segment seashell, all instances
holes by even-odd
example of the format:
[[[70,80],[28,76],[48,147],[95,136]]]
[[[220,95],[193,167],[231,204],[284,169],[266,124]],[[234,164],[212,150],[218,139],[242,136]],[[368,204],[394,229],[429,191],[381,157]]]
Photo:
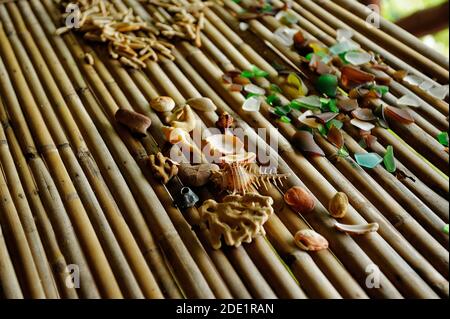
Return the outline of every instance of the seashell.
[[[167,141],[168,141],[172,144],[176,144],[181,142],[185,142],[189,143],[190,136],[189,133],[184,130],[180,128],[175,128],[166,126],[162,126],[162,131]]]
[[[329,209],[330,215],[336,218],[342,218],[346,215],[349,204],[348,198],[346,194],[342,192],[337,192],[330,201],[329,204]]]
[[[209,229],[209,239],[211,246],[215,249],[220,249],[222,246],[222,237],[228,246],[240,247],[244,241],[246,243],[251,243],[254,238],[259,235],[266,235],[263,226],[274,212],[273,207],[273,198],[253,193],[242,195],[227,195],[221,204],[212,199],[205,201],[199,209],[200,216]]]
[[[178,164],[166,157],[160,152],[155,155],[153,154],[149,156],[150,168],[152,172],[157,178],[161,180],[163,184],[167,184],[172,178],[178,174]]]
[[[257,154],[251,153],[246,153],[239,155],[228,155],[221,158],[222,162],[221,164],[222,169],[218,171],[213,171],[211,177],[211,181],[223,191],[228,191],[234,194],[239,193],[245,194],[250,191],[251,187],[258,188],[262,185],[268,188],[267,182],[273,182],[276,186],[279,182],[282,186],[282,179],[287,178],[289,174],[266,174],[259,171],[256,172],[253,168],[250,163],[255,160]]]
[[[193,166],[189,164],[181,164],[179,168],[179,172],[178,174],[181,179],[187,184],[194,187],[199,187],[203,186],[209,182],[212,172],[213,171],[217,171],[220,169],[218,165],[212,164],[202,164]]]
[[[223,112],[219,117],[218,121],[216,122],[216,126],[224,132],[227,129],[232,127],[234,122],[234,118],[229,114],[227,112]]]
[[[220,158],[221,162],[226,164],[239,163],[249,163],[254,162],[256,158],[256,154],[251,152],[244,152],[246,153],[226,155]]]
[[[151,126],[151,122],[150,118],[146,117],[146,116],[136,112],[128,110],[123,109],[119,109],[115,114],[115,118],[117,122],[124,125],[129,128],[131,132],[136,134],[140,136],[147,136],[147,129]]]
[[[180,191],[180,192],[176,198],[175,203],[176,206],[181,209],[185,209],[189,208],[194,207],[197,202],[199,201],[199,197],[188,187],[183,187]]]
[[[170,124],[170,126],[174,127],[175,128],[180,128],[186,131],[187,132],[191,132],[196,126],[197,125],[195,115],[190,106],[186,105],[177,109],[170,115],[166,118],[166,122]]]
[[[324,249],[328,249],[329,243],[324,237],[313,230],[309,229],[304,229],[297,232],[294,237],[295,243],[298,247],[306,251],[319,251]]]
[[[217,152],[224,155],[236,154],[237,153],[242,153],[244,148],[244,143],[236,136],[228,134],[216,134],[208,137],[205,140],[208,144],[210,151]]]
[[[186,105],[187,104],[192,107],[192,108],[201,112],[214,112],[217,108],[211,99],[204,97],[200,97],[202,98],[193,98],[186,101]]]
[[[349,225],[343,224],[336,222],[335,224],[335,228],[342,232],[344,232],[350,235],[361,235],[369,233],[378,231],[379,227],[379,223],[374,223],[362,225]]]
[[[172,111],[175,107],[175,102],[171,97],[165,96],[161,96],[151,100],[150,103],[151,108],[158,112],[168,112]]]
[[[290,206],[300,213],[306,213],[310,212],[314,209],[315,205],[315,200],[309,192],[301,186],[296,186],[291,188],[285,193],[284,198],[285,202]]]

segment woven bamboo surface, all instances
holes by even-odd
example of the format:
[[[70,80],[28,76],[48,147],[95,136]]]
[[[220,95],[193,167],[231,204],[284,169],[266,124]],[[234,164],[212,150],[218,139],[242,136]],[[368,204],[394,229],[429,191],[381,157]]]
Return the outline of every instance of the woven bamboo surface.
[[[411,125],[389,120],[390,130],[378,126],[371,132],[379,139],[370,145],[370,151],[383,155],[388,145],[394,146],[397,165],[409,178],[398,179],[380,166],[369,171],[360,167],[350,158],[335,160],[336,148],[319,134],[314,137],[326,156],[311,156],[296,149],[291,142],[296,130],[294,124],[275,120],[264,102],[258,113],[241,110],[246,97],[239,92],[231,92],[221,78],[227,71],[251,69],[253,65],[269,73],[268,77],[256,79],[255,83],[264,88],[279,81],[279,73],[274,65],[285,66],[309,74],[307,69],[299,69],[300,55],[280,43],[273,33],[281,24],[275,17],[266,16],[246,21],[249,29],[242,31],[235,14],[241,11],[241,4],[228,0],[206,9],[200,48],[187,41],[174,41],[174,61],[161,56],[158,62],[147,60],[145,69],[133,70],[108,57],[105,48],[83,40],[77,33],[54,34],[61,25],[60,8],[51,0],[0,1],[0,168],[0,296],[4,298],[353,298],[449,298],[448,235],[443,230],[449,219],[448,154],[435,136],[448,129],[448,103],[405,81],[391,80],[390,93],[372,101],[373,108],[385,104],[396,105],[397,99],[406,94],[416,96],[420,106],[410,109],[415,121]],[[279,173],[290,173],[283,186],[272,185],[258,192],[273,198],[275,213],[265,225],[266,235],[255,238],[251,244],[213,250],[208,241],[208,231],[200,222],[198,206],[182,210],[173,205],[173,199],[184,185],[178,176],[166,185],[161,184],[149,170],[147,155],[169,151],[162,130],[164,117],[150,109],[149,101],[161,95],[170,96],[180,105],[190,98],[208,96],[218,108],[215,112],[195,112],[205,132],[214,126],[220,114],[227,111],[248,134],[247,146],[262,142],[255,131],[262,126],[279,139],[278,152],[265,145],[270,157],[277,160]],[[299,21],[293,27],[329,46],[335,43],[337,28],[355,29],[354,38],[364,49],[380,53],[389,67],[384,70],[366,69],[379,75],[393,77],[396,70],[405,70],[441,85],[448,85],[448,60],[427,48],[411,36],[402,36],[394,26],[383,20],[380,29],[369,28],[362,19],[364,8],[349,0],[293,0],[292,11]],[[379,223],[379,232],[358,236],[351,236],[337,231],[327,210],[329,201],[337,191],[345,192],[351,203],[343,222],[347,224]],[[152,119],[148,136],[138,139],[115,121],[114,115],[119,108],[138,111]],[[283,195],[291,186],[305,186],[314,196],[316,205],[312,213],[299,214],[284,203]],[[294,245],[294,235],[298,230],[312,228],[328,239],[330,249],[308,253]],[[137,0],[111,0],[119,12],[131,7],[144,21],[165,19],[164,10]],[[359,133],[347,125],[344,130],[345,143],[350,154],[365,152],[359,144]],[[220,196],[215,188],[203,187],[196,190],[202,201]],[[79,288],[74,288],[70,279],[74,264],[80,275]],[[370,284],[374,270],[379,281],[376,288]],[[94,58],[93,65],[86,63],[86,52]]]

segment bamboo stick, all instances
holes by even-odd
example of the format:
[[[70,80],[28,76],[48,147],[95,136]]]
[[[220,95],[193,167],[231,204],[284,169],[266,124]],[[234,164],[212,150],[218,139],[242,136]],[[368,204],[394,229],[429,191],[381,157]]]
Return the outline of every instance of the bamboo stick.
[[[2,293],[5,298],[12,299],[23,299],[21,288],[18,280],[10,257],[8,251],[5,240],[3,236],[2,228],[0,225],[0,280],[2,288]]]
[[[67,271],[67,264],[66,259],[60,249],[56,236],[46,212],[44,205],[39,196],[39,192],[30,171],[11,126],[5,119],[7,118],[4,108],[0,112],[5,131],[1,131],[7,136],[7,141],[17,169],[32,210],[36,218],[38,228],[43,240],[48,259],[51,267],[57,280],[60,296],[66,298],[77,299],[78,296],[75,288],[71,288],[66,285]]]
[[[36,44],[40,45],[40,50],[46,57],[46,61],[68,104],[68,106],[83,129],[87,134],[87,141],[94,141],[90,144],[96,146],[91,148],[94,153],[102,173],[107,175],[108,180],[108,184],[119,207],[137,240],[142,252],[142,254],[155,276],[167,296],[171,298],[179,298],[181,295],[171,275],[168,271],[161,254],[156,246],[152,236],[145,224],[143,216],[125,182],[111,156],[104,145],[103,141],[85,112],[82,104],[53,50],[44,34],[42,27],[35,18],[29,3],[20,1],[19,5],[21,10],[28,18],[26,21],[36,40]],[[140,284],[148,297],[153,289],[150,280],[140,280]],[[143,266],[137,275],[140,278],[151,278],[151,274],[148,273],[148,268]],[[139,253],[131,249],[123,249],[131,255],[136,255],[139,260]],[[79,156],[89,164],[91,162],[86,152]],[[95,170],[88,170],[88,174],[94,173],[95,178],[99,178],[99,174],[95,173]],[[118,218],[119,222],[123,224],[121,217],[114,215],[113,218]],[[133,245],[133,241],[127,240],[127,245]]]
[[[32,131],[42,133],[35,136],[37,137],[40,148],[49,150],[43,153],[49,166],[54,168],[54,173],[61,176],[56,180],[61,191],[70,196],[66,198],[65,204],[69,207],[68,212],[71,213],[73,222],[83,243],[92,263],[92,267],[97,270],[96,274],[102,284],[104,295],[110,297],[121,297],[121,292],[115,280],[110,267],[108,263],[83,206],[78,196],[74,196],[76,191],[64,166],[61,158],[55,151],[56,147],[53,143],[51,136],[44,123],[35,100],[31,98],[30,89],[24,78],[17,61],[14,57],[12,49],[7,39],[2,25],[0,28],[1,48],[3,55],[7,58],[9,71],[16,74],[16,77],[12,79],[16,86],[17,91],[27,115],[31,126]]]
[[[396,24],[389,21],[380,15],[380,26],[383,31],[389,34],[393,37],[399,40],[421,54],[428,57],[444,68],[449,69],[449,59],[437,51],[432,49],[426,45],[416,37],[407,32]],[[372,10],[356,1],[346,0],[336,0],[336,4],[359,16],[361,19],[365,20],[369,15],[374,14]]]
[[[55,299],[59,297],[59,295],[55,281],[47,259],[43,245],[35,223],[33,215],[27,200],[18,175],[14,165],[14,161],[10,153],[6,138],[2,128],[0,130],[0,140],[3,141],[0,145],[0,161],[2,165],[6,180],[9,186],[12,198],[17,209],[18,215],[21,221],[34,260],[47,298],[51,299]]]
[[[26,237],[26,234],[21,223],[20,219],[12,198],[7,186],[3,171],[0,175],[0,182],[1,212],[0,219],[5,228],[4,232],[6,237],[14,249],[14,255],[12,256],[20,277],[19,277],[22,282],[21,286],[23,287],[26,296],[33,298],[42,299],[46,297],[45,292],[40,279],[38,270]],[[0,59],[0,74],[1,72],[3,62]]]
[[[68,169],[77,190],[98,233],[106,253],[111,261],[112,267],[127,298],[143,298],[143,295],[135,278],[116,239],[99,203],[88,181],[81,168],[77,162],[75,156],[70,147],[64,147],[70,143],[66,138],[60,126],[52,109],[48,108],[51,104],[46,96],[31,62],[25,53],[23,48],[20,43],[18,38],[10,36],[10,40],[13,42],[15,51],[25,72],[25,76],[29,83],[36,99],[37,103],[42,106],[44,121],[49,124],[49,128],[55,138],[57,144],[60,145],[59,149],[66,166]],[[5,16],[4,8],[0,8],[0,14],[4,22],[10,21],[9,17]],[[83,149],[77,149],[77,153],[82,154]],[[9,34],[15,34],[14,30],[9,29]],[[75,135],[77,130],[72,131]],[[78,132],[77,136],[82,135]]]

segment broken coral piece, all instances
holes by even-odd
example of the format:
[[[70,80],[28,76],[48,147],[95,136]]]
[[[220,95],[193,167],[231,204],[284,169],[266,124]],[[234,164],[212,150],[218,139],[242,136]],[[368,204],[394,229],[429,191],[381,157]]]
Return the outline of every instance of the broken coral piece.
[[[273,207],[273,198],[253,193],[249,193],[245,195],[229,195],[224,198],[221,204],[212,199],[205,201],[199,210],[201,218],[207,225],[209,229],[209,240],[213,249],[220,249],[222,246],[222,237],[228,246],[240,247],[244,243],[251,243],[254,238],[259,235],[266,235],[263,226],[274,212]]]
[[[160,152],[156,154],[156,155],[152,154],[148,157],[150,165],[150,168],[152,172],[157,178],[161,180],[163,184],[167,184],[172,178],[178,174],[178,163],[176,163],[167,157],[166,157]]]

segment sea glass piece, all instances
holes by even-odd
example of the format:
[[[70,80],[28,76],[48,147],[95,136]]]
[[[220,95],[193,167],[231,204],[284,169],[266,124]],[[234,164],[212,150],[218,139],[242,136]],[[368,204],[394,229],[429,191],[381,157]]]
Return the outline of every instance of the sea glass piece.
[[[446,224],[443,229],[443,232],[448,235],[449,235],[449,224]]]
[[[429,94],[438,99],[444,100],[449,93],[449,86],[447,85],[443,85],[445,86],[439,86],[431,88],[428,92],[429,92]]]
[[[289,28],[285,26],[282,26],[275,30],[274,34],[284,46],[289,47],[293,45],[294,44],[294,40],[293,38],[296,32],[298,31],[295,29]]]
[[[277,95],[273,94],[272,94],[268,96],[267,95],[266,101],[269,105],[274,106],[279,106],[281,105],[281,101],[279,97]]]
[[[401,97],[401,98],[397,100],[397,104],[400,105],[404,105],[412,107],[418,107],[420,106],[419,101],[415,96],[408,94]]]
[[[244,90],[247,92],[259,95],[263,95],[265,94],[265,90],[262,88],[254,84],[251,83],[244,86]]]
[[[284,105],[286,106],[279,106],[275,108],[275,113],[280,116],[284,116],[288,114],[289,114],[290,110],[291,112],[291,107],[288,105]]]
[[[353,36],[354,34],[352,30],[346,29],[338,29],[336,33],[336,38],[338,42],[341,42],[345,40],[350,40]]]
[[[316,83],[316,87],[319,92],[328,96],[329,97],[335,97],[337,92],[338,83],[338,79],[335,75],[329,74],[323,74],[318,78]]]
[[[303,81],[298,75],[294,73],[290,73],[288,76],[287,80],[288,84],[290,84],[296,87],[300,96],[304,96],[308,94],[308,89],[304,82]]]
[[[372,55],[368,54],[370,53],[355,51],[350,51],[345,54],[345,60],[349,63],[356,66],[363,65],[369,63],[372,59]]]
[[[332,120],[326,123],[327,128],[330,129],[331,129],[332,126],[334,126],[339,129],[343,127],[343,123],[340,121],[336,119],[332,119]]]
[[[341,68],[341,79],[342,85],[348,88],[359,85],[371,82],[375,80],[375,76],[372,74],[363,71],[357,68],[350,66],[345,66]]]
[[[385,94],[389,92],[389,87],[384,85],[373,85],[370,91],[372,92],[376,92],[380,97],[385,95]]]
[[[306,40],[304,36],[302,31],[297,31],[299,32],[295,33],[293,37],[294,45],[297,49],[298,46],[299,48],[304,45]]]
[[[290,123],[291,121],[291,120],[288,116],[284,116],[284,115],[280,117],[280,121],[284,123]]]
[[[344,139],[341,130],[335,127],[336,126],[331,126],[331,127],[328,132],[327,137],[328,141],[340,149],[344,144]]]
[[[416,75],[406,75],[403,79],[403,80],[411,85],[416,86],[417,86],[421,85],[424,81],[425,80]]]
[[[338,114],[333,112],[325,112],[323,113],[317,114],[313,114],[313,117],[318,121],[323,124],[325,124],[333,119],[338,116]]]
[[[390,145],[389,145],[386,150],[383,160],[385,167],[388,172],[393,173],[396,171],[396,162],[394,156],[393,147]]]
[[[423,90],[427,91],[433,87],[434,87],[434,83],[430,81],[425,81],[419,85],[419,88]]]
[[[359,106],[358,100],[357,99],[353,99],[343,98],[341,97],[337,99],[337,105],[340,110],[344,112],[350,112],[358,108]]]
[[[356,162],[362,167],[372,169],[374,168],[382,162],[383,162],[383,158],[379,155],[376,153],[356,153],[354,154]]]
[[[306,131],[298,131],[294,134],[293,138],[293,142],[301,151],[312,154],[313,155],[325,156],[325,155],[322,149],[318,146],[314,140],[313,136],[310,132]]]
[[[389,106],[387,106],[383,108],[383,116],[386,117],[386,116],[394,120],[404,124],[409,124],[414,122],[414,119],[408,110],[404,109],[397,108]]]
[[[360,45],[352,40],[350,39],[346,39],[332,46],[329,50],[332,55],[337,55],[350,51],[352,51],[360,49]]]
[[[242,108],[244,111],[251,112],[258,112],[260,109],[261,104],[261,100],[260,98],[256,96],[249,97],[251,98],[246,99],[242,106]]]
[[[299,121],[309,127],[314,128],[318,128],[320,124],[320,123],[316,121],[316,119],[312,116],[314,116],[313,112],[311,110],[307,110],[309,111],[305,111],[302,115],[301,114],[298,118]]]
[[[375,125],[369,122],[363,121],[357,119],[353,119],[349,122],[353,125],[364,131],[371,131],[375,126]]]
[[[376,119],[377,117],[374,115],[372,110],[367,108],[358,108],[354,110],[353,110],[351,114],[353,115],[353,117],[359,120],[364,121],[372,121]]]
[[[439,142],[441,144],[448,147],[449,145],[449,139],[448,132],[442,132],[437,135],[437,139]]]
[[[322,104],[320,99],[319,97],[315,95],[310,95],[312,96],[307,96],[299,98],[293,101],[297,101],[300,105],[301,106],[307,108],[321,108]]]
[[[345,158],[349,156],[349,152],[348,151],[345,147],[346,146],[342,146],[342,147],[338,149],[337,156],[340,157]]]

